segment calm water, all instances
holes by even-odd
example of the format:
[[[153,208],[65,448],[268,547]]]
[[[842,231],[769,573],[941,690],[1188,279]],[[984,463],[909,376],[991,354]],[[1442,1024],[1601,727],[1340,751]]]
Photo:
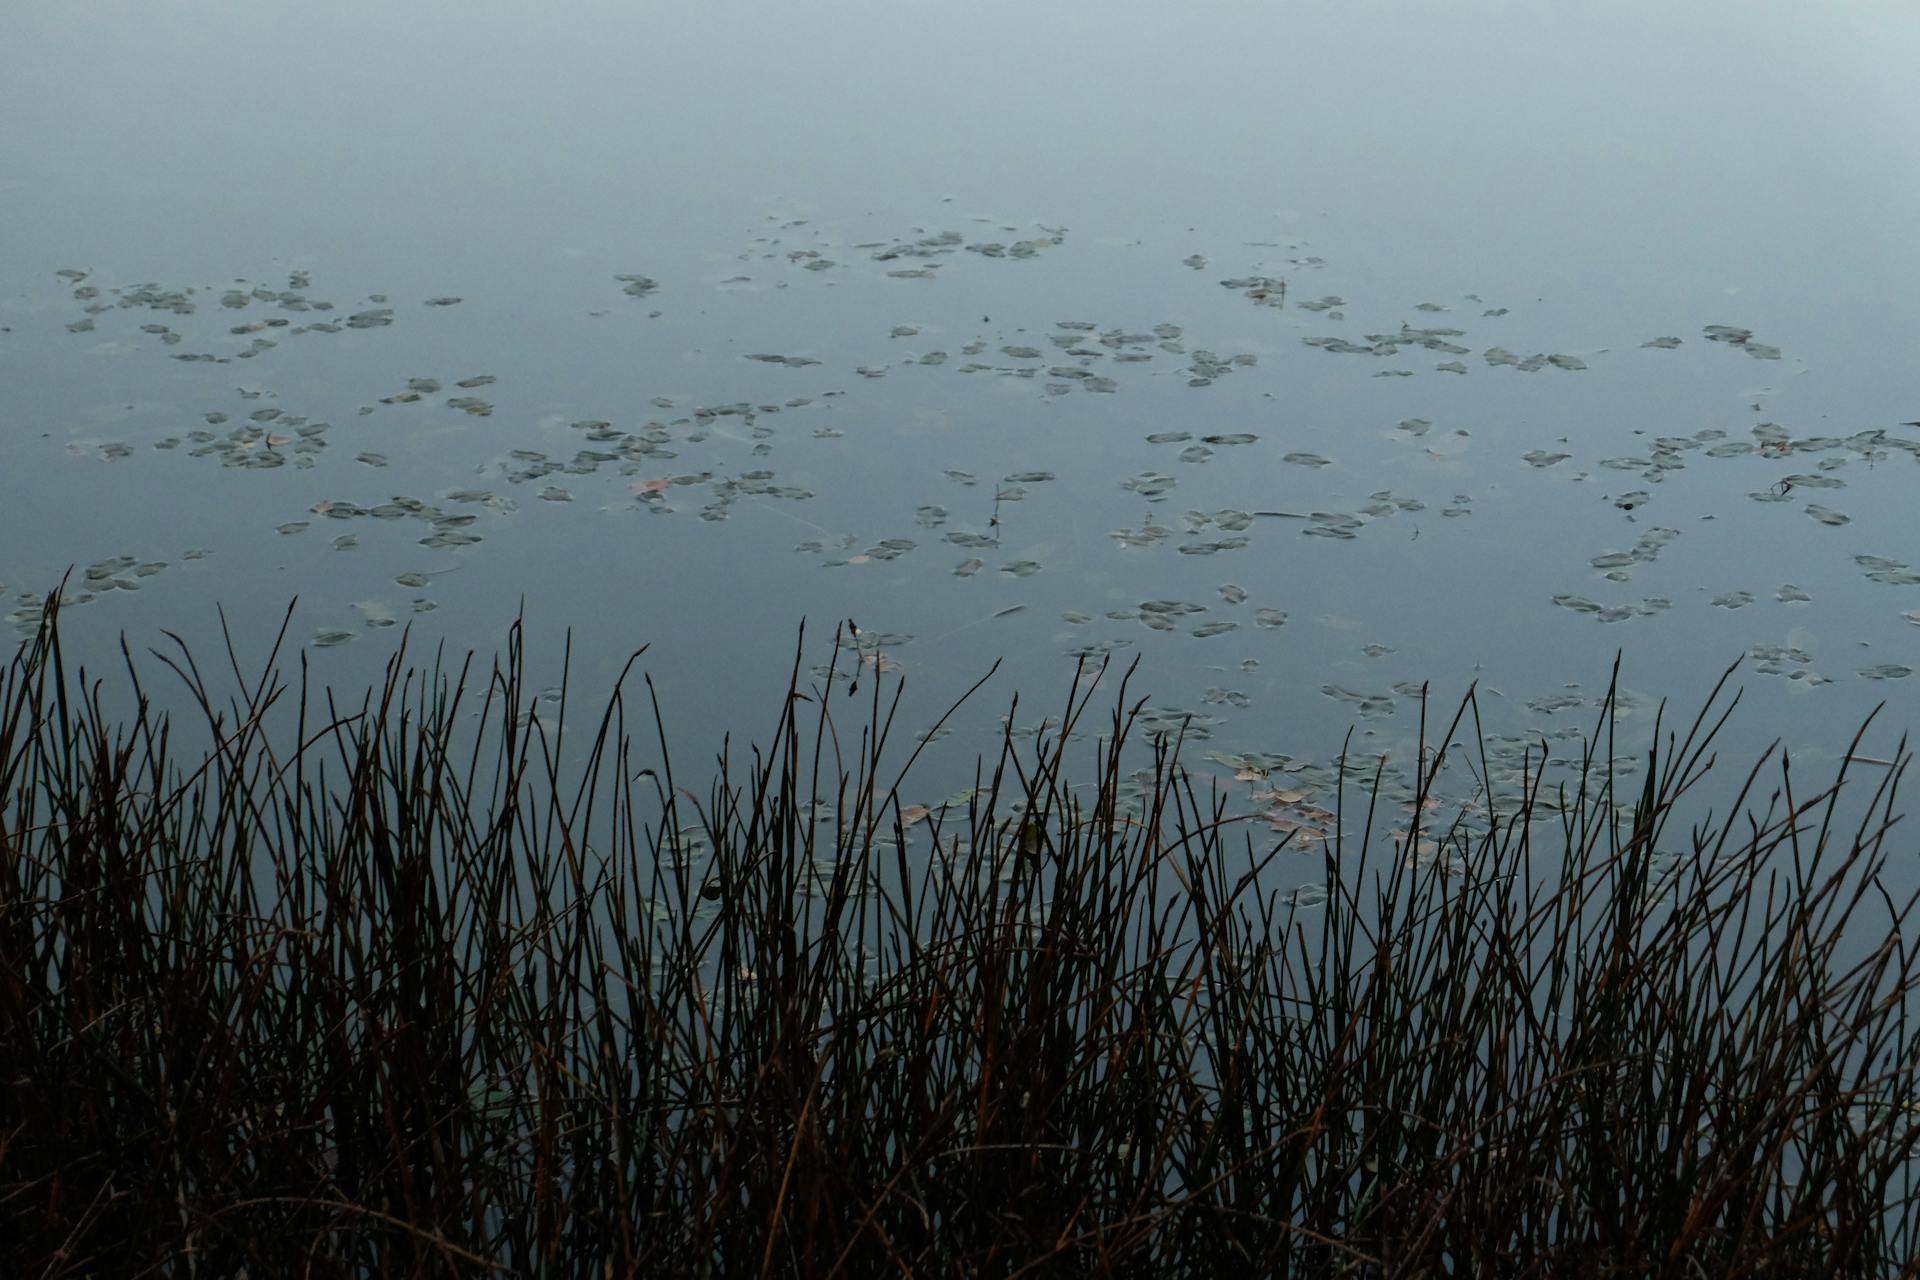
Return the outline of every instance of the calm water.
[[[71,641],[99,661],[122,630],[143,645],[170,628],[211,647],[220,606],[255,656],[297,594],[292,636],[325,679],[363,684],[409,623],[418,643],[494,650],[519,606],[550,657],[571,626],[580,687],[597,691],[641,643],[687,753],[768,726],[803,617],[816,640],[849,617],[907,674],[914,728],[999,657],[1002,674],[928,765],[925,800],[949,791],[1016,689],[1024,720],[1064,698],[1077,653],[1131,661],[1163,724],[1191,712],[1213,768],[1255,751],[1325,762],[1356,724],[1362,746],[1406,753],[1420,681],[1450,704],[1477,678],[1494,732],[1558,734],[1587,723],[1617,650],[1642,723],[1662,694],[1690,710],[1729,661],[1748,654],[1736,743],[1788,742],[1830,760],[1877,702],[1892,704],[1876,751],[1909,726],[1920,640],[1920,392],[1913,375],[1920,300],[1920,133],[1910,91],[1920,20],[1907,5],[1457,6],[1381,10],[1328,5],[869,5],[332,6],[305,14],[247,6],[12,5],[0,25],[0,610],[21,623],[71,565]]]

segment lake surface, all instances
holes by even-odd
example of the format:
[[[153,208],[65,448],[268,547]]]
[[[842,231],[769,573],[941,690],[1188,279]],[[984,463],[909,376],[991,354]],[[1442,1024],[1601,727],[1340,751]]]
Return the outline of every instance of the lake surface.
[[[1589,726],[1617,651],[1639,725],[1665,695],[1690,714],[1726,665],[1745,654],[1733,744],[1835,760],[1866,713],[1887,700],[1874,752],[1910,726],[1920,647],[1919,129],[1911,91],[1920,19],[1907,5],[1426,6],[979,4],[334,6],[302,12],[237,5],[14,5],[0,25],[0,608],[21,628],[70,566],[68,641],[95,665],[174,630],[212,654],[221,610],[256,661],[297,594],[290,634],[320,678],[355,688],[376,677],[399,636],[491,654],[523,608],[535,653],[554,661],[570,627],[576,687],[597,694],[641,644],[684,756],[770,728],[805,618],[810,667],[843,619],[909,681],[905,722],[918,729],[999,658],[1001,671],[927,763],[925,801],[956,787],[1017,690],[1023,723],[1062,704],[1079,656],[1134,662],[1156,725],[1189,724],[1191,762],[1227,777],[1272,755],[1325,764],[1344,740],[1408,758],[1423,680],[1448,709],[1477,679],[1489,730],[1512,743]]]

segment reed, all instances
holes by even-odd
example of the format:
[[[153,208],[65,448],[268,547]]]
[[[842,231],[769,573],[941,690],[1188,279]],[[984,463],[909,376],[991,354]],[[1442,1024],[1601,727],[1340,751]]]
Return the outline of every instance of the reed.
[[[0,1275],[238,1276],[1814,1275],[1912,1273],[1920,1263],[1912,902],[1883,883],[1905,755],[1804,791],[1782,758],[1733,779],[1737,803],[1716,821],[1698,799],[1730,700],[1723,680],[1690,725],[1664,730],[1631,782],[1612,768],[1610,697],[1584,760],[1440,820],[1421,819],[1449,747],[1422,751],[1411,829],[1387,836],[1374,787],[1315,855],[1257,837],[1179,764],[1179,741],[1141,742],[1123,675],[1110,706],[1079,681],[1047,729],[980,761],[970,801],[921,818],[901,805],[898,682],[874,673],[857,698],[795,670],[765,740],[721,753],[682,789],[647,681],[625,678],[587,723],[528,688],[519,629],[492,668],[395,656],[382,683],[347,705],[300,673],[208,676],[179,641],[114,676],[133,710],[110,713],[105,682],[66,669],[53,610],[0,684]],[[141,683],[156,662],[184,684],[194,725],[160,714]],[[1274,887],[1275,859],[1322,861],[1324,902]],[[1470,695],[1439,744],[1478,721]]]

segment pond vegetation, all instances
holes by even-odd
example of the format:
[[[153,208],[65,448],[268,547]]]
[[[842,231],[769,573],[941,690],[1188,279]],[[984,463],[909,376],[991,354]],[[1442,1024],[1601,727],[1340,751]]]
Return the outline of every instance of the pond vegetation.
[[[1883,886],[1907,754],[1868,759],[1854,746],[1833,778],[1809,785],[1780,756],[1730,776],[1712,750],[1734,700],[1722,681],[1695,716],[1658,729],[1638,771],[1617,768],[1607,696],[1580,759],[1494,771],[1474,801],[1442,803],[1431,782],[1477,735],[1475,698],[1426,724],[1407,803],[1376,785],[1378,764],[1343,756],[1324,822],[1249,819],[1182,763],[1179,728],[1147,732],[1123,673],[1082,680],[1034,734],[1008,732],[967,793],[943,805],[903,804],[899,681],[843,632],[822,675],[800,658],[767,734],[676,774],[648,679],[626,678],[591,718],[529,684],[519,627],[494,666],[394,654],[384,683],[353,697],[226,656],[226,677],[176,643],[104,680],[64,663],[55,606],[11,661],[0,694],[0,1273],[27,1275],[1326,1275],[1874,1275],[1920,1266],[1912,902]],[[148,701],[156,662],[200,711],[175,721]],[[1318,883],[1276,888],[1269,868],[1305,858],[1322,868]],[[1241,761],[1275,805],[1300,807],[1305,793]]]
[[[1898,815],[1920,635],[1912,492],[1920,442],[1907,335],[1920,331],[1920,165],[1906,165],[1920,10],[1716,3],[1517,7],[1033,4],[730,6],[395,6],[8,6],[0,30],[0,177],[0,970],[0,1276],[561,1275],[1916,1275],[1912,913],[1920,867]]]

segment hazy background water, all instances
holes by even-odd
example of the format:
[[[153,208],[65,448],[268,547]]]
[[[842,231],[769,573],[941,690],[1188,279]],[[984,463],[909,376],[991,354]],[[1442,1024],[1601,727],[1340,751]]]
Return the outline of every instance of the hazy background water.
[[[419,642],[493,651],[522,600],[539,654],[572,628],[580,687],[596,691],[640,643],[689,753],[770,723],[803,616],[817,638],[850,616],[906,670],[915,727],[998,657],[1007,661],[978,715],[935,754],[926,798],[948,791],[1012,693],[1057,707],[1079,650],[1142,661],[1135,687],[1160,708],[1206,716],[1207,748],[1328,758],[1354,723],[1370,746],[1404,745],[1419,681],[1450,702],[1479,678],[1499,732],[1586,725],[1617,649],[1629,688],[1692,707],[1726,663],[1751,650],[1738,740],[1837,753],[1864,713],[1889,698],[1888,736],[1909,726],[1920,604],[1913,335],[1920,332],[1920,133],[1911,95],[1920,21],[1909,5],[1093,4],[60,5],[25,3],[0,21],[0,610],[31,617],[36,595],[76,567],[70,639],[95,659],[173,629],[209,647],[219,604],[256,656],[296,593],[295,638],[326,680],[364,684],[409,622]]]

